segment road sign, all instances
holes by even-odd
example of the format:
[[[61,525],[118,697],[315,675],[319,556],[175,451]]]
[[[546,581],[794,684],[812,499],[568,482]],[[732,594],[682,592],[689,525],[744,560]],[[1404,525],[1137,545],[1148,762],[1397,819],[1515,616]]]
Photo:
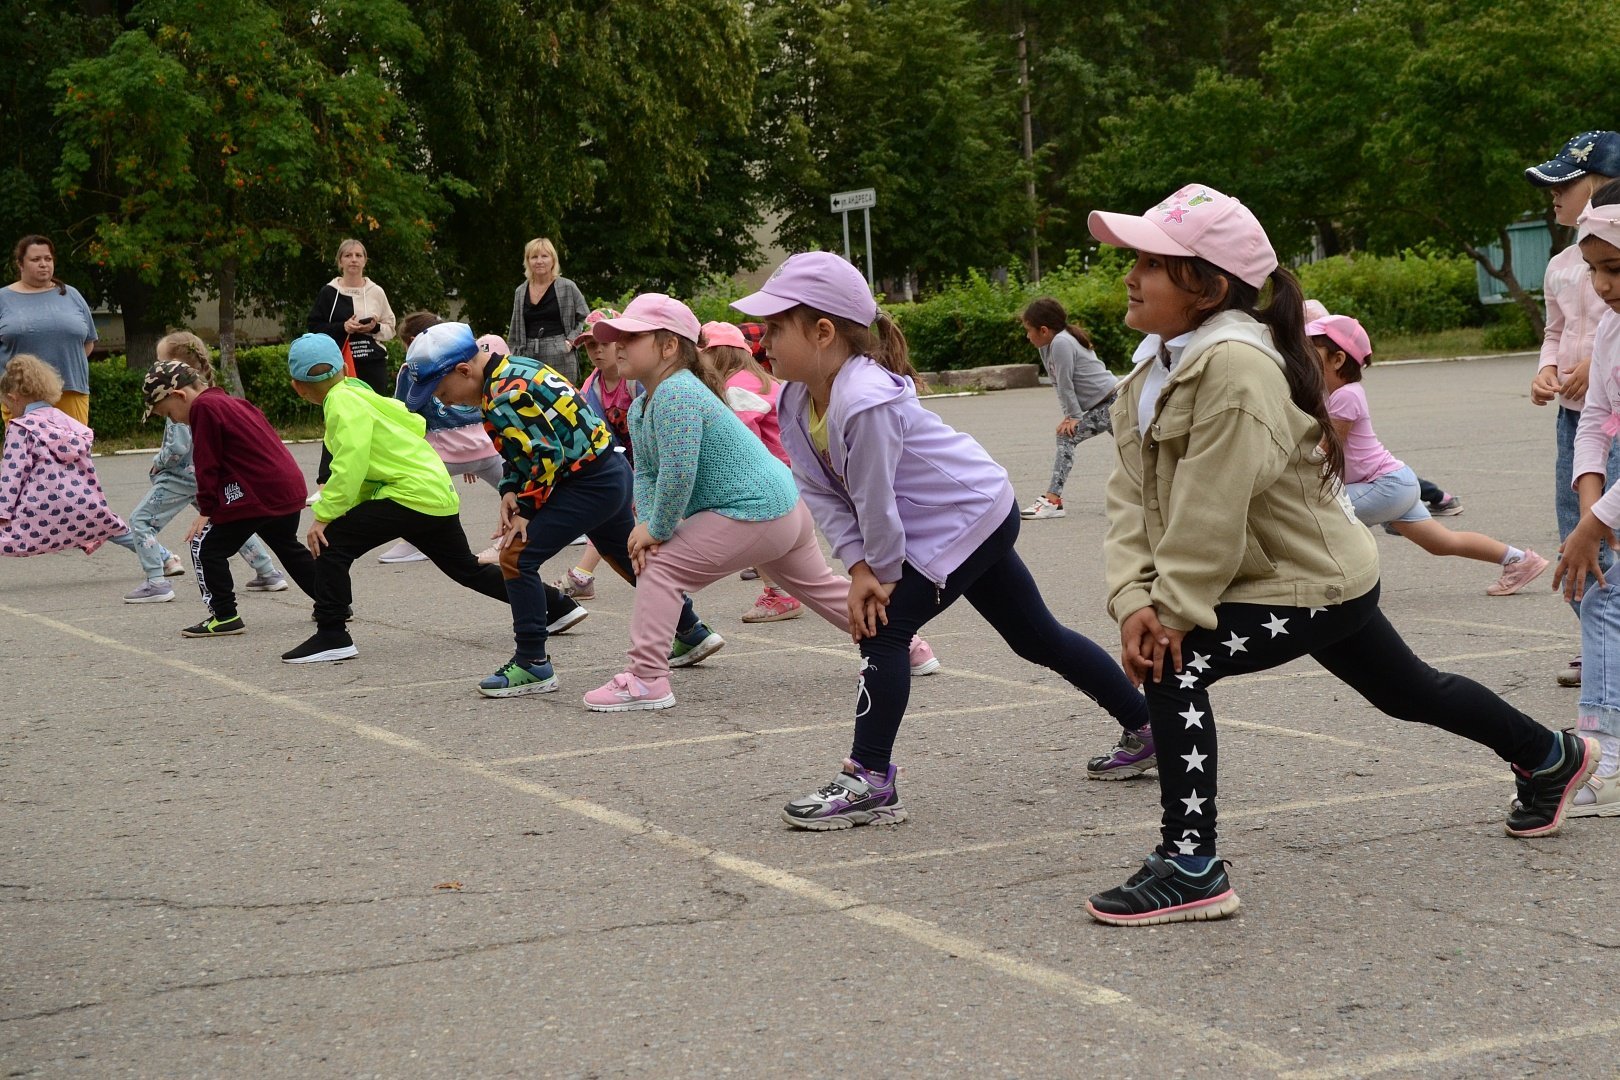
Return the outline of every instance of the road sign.
[[[831,208],[833,212],[838,213],[861,209],[869,209],[876,206],[876,196],[875,189],[866,188],[836,193],[831,196]]]

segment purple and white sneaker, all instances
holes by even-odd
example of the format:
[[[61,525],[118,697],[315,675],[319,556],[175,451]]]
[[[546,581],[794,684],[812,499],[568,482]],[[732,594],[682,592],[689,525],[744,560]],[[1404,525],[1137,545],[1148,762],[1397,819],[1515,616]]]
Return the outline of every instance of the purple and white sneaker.
[[[907,815],[899,799],[897,785],[898,769],[891,763],[883,772],[868,770],[851,759],[845,759],[840,774],[816,791],[792,801],[783,808],[782,817],[789,824],[798,828],[819,831],[844,829],[859,825],[880,825],[903,822]]]
[[[1155,744],[1150,726],[1145,725],[1136,730],[1124,732],[1115,747],[1107,754],[1091,759],[1087,766],[1087,778],[1099,780],[1121,780],[1133,778],[1155,768],[1157,764]]]

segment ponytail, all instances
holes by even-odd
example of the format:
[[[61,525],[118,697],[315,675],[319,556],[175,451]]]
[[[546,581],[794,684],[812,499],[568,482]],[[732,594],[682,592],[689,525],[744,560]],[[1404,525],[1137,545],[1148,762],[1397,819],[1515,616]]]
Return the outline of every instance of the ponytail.
[[[690,339],[670,331],[660,329],[651,331],[661,352],[667,340],[676,342],[676,368],[690,371],[724,403],[726,386],[712,366],[701,362],[697,344]]]
[[[1093,340],[1087,331],[1078,324],[1069,321],[1068,314],[1060,301],[1052,297],[1040,297],[1030,302],[1024,309],[1021,315],[1022,322],[1029,327],[1047,329],[1057,332],[1066,331],[1078,341],[1083,348],[1090,350],[1094,348]]]
[[[212,386],[215,382],[215,375],[211,360],[211,354],[206,344],[195,334],[188,331],[174,331],[165,336],[157,343],[157,350],[169,353],[169,358],[185,364],[201,375],[205,386]]]

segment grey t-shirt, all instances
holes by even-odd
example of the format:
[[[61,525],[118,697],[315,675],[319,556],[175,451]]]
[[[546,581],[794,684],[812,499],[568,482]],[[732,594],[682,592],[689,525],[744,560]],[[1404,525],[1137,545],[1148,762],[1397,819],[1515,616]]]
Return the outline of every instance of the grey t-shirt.
[[[1078,418],[1101,402],[1114,390],[1117,380],[1091,349],[1085,348],[1066,328],[1056,335],[1050,345],[1039,349],[1040,356],[1057,393],[1065,417]]]
[[[89,369],[84,344],[98,338],[90,310],[82,295],[73,286],[67,286],[65,294],[53,288],[43,292],[27,293],[0,286],[0,371],[4,370],[12,356],[31,353],[53,366],[62,377],[65,390],[89,394]]]

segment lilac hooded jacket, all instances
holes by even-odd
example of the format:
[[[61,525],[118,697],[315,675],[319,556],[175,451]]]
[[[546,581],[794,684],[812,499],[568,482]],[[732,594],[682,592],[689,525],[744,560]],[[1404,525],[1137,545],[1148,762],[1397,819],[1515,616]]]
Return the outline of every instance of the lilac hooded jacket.
[[[1007,474],[973,438],[952,428],[919,403],[912,380],[889,371],[867,356],[856,356],[844,364],[833,382],[826,420],[829,448],[825,461],[809,440],[809,390],[803,383],[785,382],[779,405],[781,438],[803,497],[838,558],[847,568],[864,560],[881,583],[897,582],[906,561],[938,586],[1007,519],[1016,501]]]

